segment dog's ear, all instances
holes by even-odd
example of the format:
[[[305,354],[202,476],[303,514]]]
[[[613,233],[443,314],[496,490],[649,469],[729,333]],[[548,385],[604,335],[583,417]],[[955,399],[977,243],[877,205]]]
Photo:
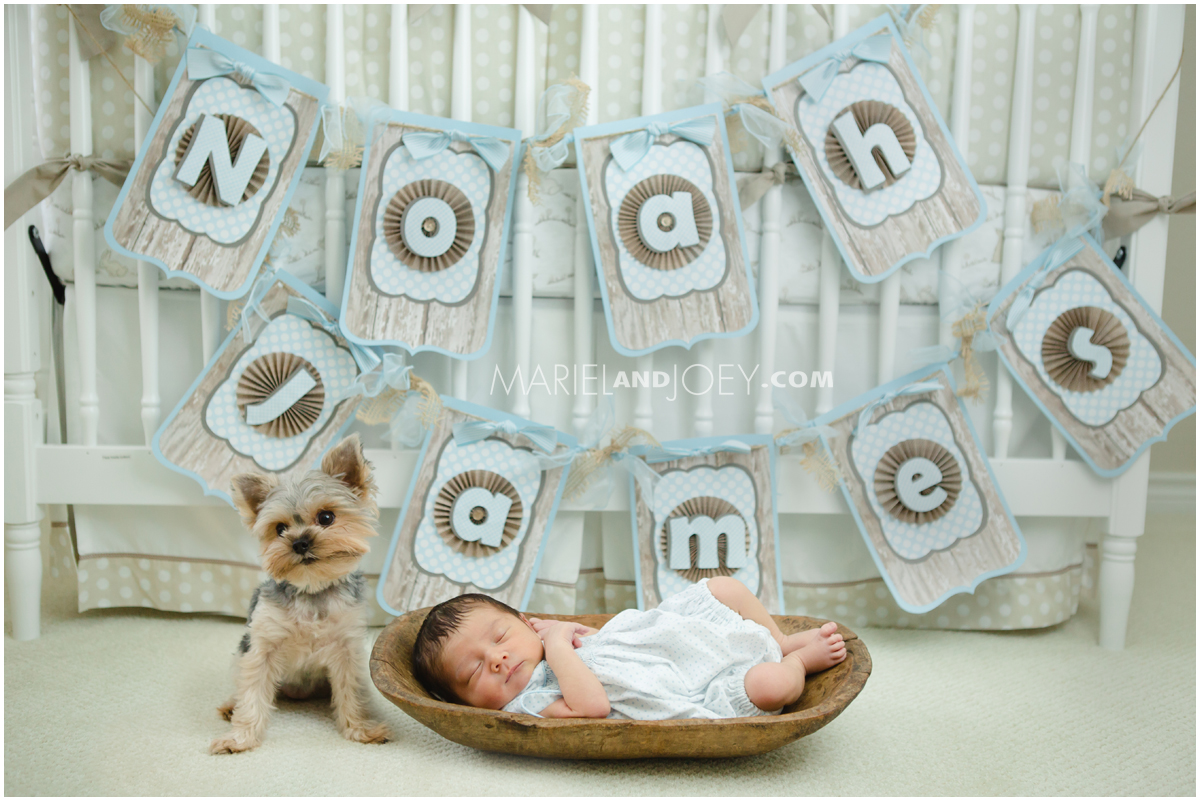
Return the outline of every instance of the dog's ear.
[[[234,476],[231,482],[233,492],[232,496],[235,504],[242,517],[243,521],[248,528],[252,528],[256,520],[260,509],[267,496],[278,485],[278,479],[272,474],[243,473]]]
[[[375,493],[375,484],[370,463],[365,459],[359,436],[355,433],[343,439],[322,458],[321,471],[345,484],[363,501],[369,503]]]

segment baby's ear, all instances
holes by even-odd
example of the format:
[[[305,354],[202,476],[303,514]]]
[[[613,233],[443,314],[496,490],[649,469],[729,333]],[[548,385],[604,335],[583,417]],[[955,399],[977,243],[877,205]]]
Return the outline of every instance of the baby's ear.
[[[278,483],[277,477],[272,474],[243,473],[234,476],[231,482],[233,502],[240,513],[245,526],[252,529],[265,499]]]
[[[364,502],[371,503],[375,492],[375,484],[370,463],[365,459],[357,432],[343,439],[322,458],[321,471],[345,484]]]

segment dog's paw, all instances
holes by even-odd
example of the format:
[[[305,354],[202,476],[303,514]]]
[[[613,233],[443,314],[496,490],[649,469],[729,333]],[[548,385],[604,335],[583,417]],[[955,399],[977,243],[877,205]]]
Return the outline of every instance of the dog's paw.
[[[219,706],[217,710],[222,719],[226,721],[231,721],[235,707],[235,701],[231,700]]]
[[[244,742],[236,738],[235,734],[215,739],[210,744],[209,749],[209,753],[214,755],[221,754],[229,754],[242,752],[254,749],[260,744],[257,742]]]
[[[385,725],[372,721],[367,721],[360,726],[343,729],[343,736],[349,740],[362,743],[386,743],[391,737],[389,729]]]

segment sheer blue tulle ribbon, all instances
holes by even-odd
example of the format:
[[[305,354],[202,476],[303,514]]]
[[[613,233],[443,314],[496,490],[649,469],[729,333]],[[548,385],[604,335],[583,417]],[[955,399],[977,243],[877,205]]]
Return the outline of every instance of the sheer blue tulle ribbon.
[[[291,90],[291,85],[287,80],[280,76],[260,71],[243,62],[238,62],[214,50],[190,46],[187,50],[187,68],[189,80],[197,81],[228,74],[234,73],[250,83],[264,98],[277,107],[283,105]]]
[[[502,433],[510,436],[523,435],[541,450],[549,454],[553,453],[557,445],[557,431],[551,426],[541,425],[526,421],[521,422],[510,420],[499,421],[479,420],[472,420],[456,423],[453,427],[453,437],[457,445],[463,446],[486,438],[497,433]]]
[[[692,447],[636,446],[630,449],[630,453],[640,456],[649,464],[653,464],[685,458],[712,454],[720,452],[732,452],[746,454],[752,452],[752,446],[744,441],[733,438],[715,443]]]
[[[779,148],[786,134],[787,126],[780,118],[758,106],[746,101],[765,97],[765,92],[756,88],[728,72],[722,72],[700,78],[696,81],[703,88],[705,102],[721,102],[728,113],[737,113],[745,130],[765,147],[771,149]]]
[[[673,134],[689,141],[706,146],[712,143],[715,134],[714,121],[708,116],[674,123],[651,122],[646,128],[623,135],[613,140],[610,146],[610,150],[614,159],[623,170],[627,171],[631,169],[647,155],[658,135]]]
[[[288,298],[287,312],[316,324],[328,332],[336,336],[342,337],[337,320],[327,317],[317,306],[302,298],[292,296]],[[380,357],[372,350],[346,339],[346,344],[359,367],[360,372],[369,372],[381,363]]]
[[[979,306],[986,307],[990,299],[976,294],[968,286],[945,271],[939,271],[939,277],[942,284],[941,305],[946,311],[940,316],[943,322],[955,324],[971,313]],[[907,352],[907,360],[911,368],[915,369],[932,364],[949,362],[961,355],[961,339],[957,339],[958,345],[937,345],[912,349]],[[972,350],[979,352],[988,352],[996,349],[996,342],[991,332],[985,329],[974,334],[972,341]]]
[[[570,98],[581,90],[569,84],[554,84],[545,90],[538,104],[537,118],[544,121],[536,134],[529,140],[533,143],[542,142],[552,137],[571,121],[572,115]],[[570,152],[570,144],[574,142],[574,134],[568,131],[559,141],[551,145],[530,147],[530,151],[537,166],[541,171],[546,172],[556,169],[564,163]]]
[[[819,441],[822,435],[828,438],[838,437],[840,432],[828,425],[819,425],[814,421],[809,419],[801,406],[785,394],[780,388],[776,387],[772,392],[773,405],[793,427],[777,436],[776,440],[777,446],[800,446],[810,442]]]
[[[407,392],[410,387],[409,375],[413,368],[405,364],[402,356],[387,352],[382,358],[379,369],[360,373],[353,383],[344,390],[339,398],[343,398],[358,394],[368,398],[375,397],[385,390],[390,388],[399,392]]]
[[[893,36],[889,34],[871,36],[851,48],[839,52],[798,77],[798,81],[814,102],[820,101],[836,77],[843,62],[851,57],[864,61],[885,64],[889,63]]]
[[[402,142],[411,157],[418,160],[430,157],[443,151],[453,142],[463,142],[469,144],[485,161],[494,170],[498,172],[508,162],[510,151],[510,144],[494,137],[474,136],[454,130],[449,131],[417,131],[404,134]]]
[[[1102,221],[1109,208],[1101,203],[1102,191],[1088,179],[1085,167],[1077,163],[1069,162],[1059,165],[1058,174],[1061,195],[1058,205],[1066,229],[1051,247],[1043,263],[1019,292],[1011,304],[1006,317],[1006,326],[1010,332],[1015,329],[1032,303],[1033,297],[1051,271],[1057,268],[1083,249],[1084,245],[1080,237],[1089,231],[1098,242],[1103,240]]]
[[[253,285],[244,305],[241,311],[240,322],[244,344],[253,341],[253,317],[257,316],[265,323],[270,323],[270,318],[261,307],[262,301],[276,280],[276,268],[270,265],[264,265]]]
[[[365,139],[365,133],[368,117],[378,109],[388,108],[385,104],[375,98],[357,96],[347,98],[343,105],[328,104],[321,107],[321,119],[323,142],[318,161],[323,163],[330,152],[342,150],[348,139],[353,140],[360,136]],[[360,130],[356,132],[351,131],[346,119],[349,114],[355,115]],[[350,141],[354,145],[365,145],[364,141]]]
[[[855,429],[856,436],[860,433],[862,428],[869,423],[871,417],[875,410],[901,396],[924,394],[943,388],[943,384],[938,381],[925,381],[912,384],[886,394],[866,405],[860,413]]]

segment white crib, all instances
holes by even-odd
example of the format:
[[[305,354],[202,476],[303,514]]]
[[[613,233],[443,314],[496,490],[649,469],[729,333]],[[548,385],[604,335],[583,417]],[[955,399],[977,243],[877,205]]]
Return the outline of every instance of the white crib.
[[[67,504],[106,506],[194,506],[218,502],[201,498],[195,484],[158,464],[147,445],[164,415],[160,393],[160,271],[145,263],[137,268],[137,300],[140,348],[142,445],[98,445],[101,410],[96,382],[108,360],[96,358],[97,298],[92,177],[85,173],[72,174],[74,243],[72,300],[78,365],[78,421],[69,444],[47,444],[46,397],[37,379],[50,359],[40,351],[49,325],[49,296],[25,234],[37,211],[13,225],[5,235],[5,575],[15,638],[38,637],[42,572],[42,508]],[[1122,649],[1133,584],[1135,554],[1145,521],[1149,453],[1117,480],[1100,480],[1080,460],[1068,458],[1065,442],[1045,419],[1030,420],[1051,441],[1049,458],[1013,458],[1009,451],[1016,413],[1009,373],[992,361],[991,461],[1009,503],[1016,516],[1103,518],[1100,645]],[[572,334],[570,352],[577,365],[606,361],[605,325],[594,297],[594,269],[585,225],[575,226],[572,291],[534,292],[534,218],[522,180],[514,224],[511,288],[502,301],[511,330],[496,340],[504,359],[528,375],[536,364],[533,317],[554,308]],[[881,283],[877,314],[854,309],[842,315],[842,265],[827,232],[820,246],[819,293],[801,312],[815,320],[814,371],[845,369],[847,352],[875,353],[868,384],[882,383],[903,372],[901,275]],[[1017,274],[1027,253],[1027,206],[1037,5],[1019,7],[1004,192],[1001,283]],[[772,188],[751,215],[759,223],[758,278],[761,324],[740,350],[768,374],[782,364],[779,335],[784,192],[804,193],[795,182]],[[6,6],[6,183],[39,161],[30,98],[34,90],[30,7]],[[1137,6],[1128,127],[1136,131],[1174,70],[1184,42],[1182,6]],[[1068,158],[1090,165],[1094,101],[1098,5],[1082,5]],[[1129,171],[1139,187],[1157,195],[1170,192],[1178,85],[1169,92],[1142,136],[1147,145]],[[971,147],[969,110],[975,56],[974,6],[958,7],[948,126],[965,156]],[[340,300],[346,264],[346,174],[328,168],[323,171],[325,292]],[[536,62],[534,17],[522,6],[517,13],[513,126],[533,134],[538,85],[548,82]],[[1161,309],[1167,222],[1160,216],[1127,241],[1127,275],[1152,307]],[[711,394],[698,396],[677,436],[777,430],[770,390],[756,388],[752,404],[722,427]],[[78,34],[69,26],[70,152],[88,156],[93,146],[91,66],[78,58]],[[780,514],[848,515],[840,495],[823,494],[793,459],[780,459]],[[452,41],[444,43],[451,62],[451,118],[472,119],[472,14],[455,12]],[[647,4],[642,31],[641,114],[662,111],[663,8]],[[589,122],[595,122],[605,91],[597,4],[582,6],[577,62],[579,77],[593,89]],[[367,452],[377,469],[383,508],[400,507],[416,457],[413,451],[377,448]],[[409,108],[409,53],[405,4],[391,5],[390,106]],[[332,87],[331,101],[345,99],[343,8],[326,6],[324,81]],[[775,3],[759,12],[769,16],[769,71],[783,68],[787,59],[788,7]],[[708,5],[705,73],[726,69],[729,48],[718,26],[720,5]],[[206,362],[223,336],[220,304],[199,292],[202,352]],[[479,391],[479,373],[460,362],[441,365],[448,379],[434,384],[460,398]],[[656,399],[649,388],[639,388],[622,422],[653,430]],[[262,5],[262,49],[267,59],[280,60],[279,5]],[[591,412],[595,398],[578,394],[553,423],[580,428]],[[963,242],[941,247],[933,260],[950,277],[962,274]],[[819,387],[814,396],[818,414],[857,393],[838,386]],[[564,502],[556,525],[580,530],[590,509]],[[155,71],[139,58],[134,81],[140,96],[153,98]],[[517,415],[539,417],[536,401],[520,393],[506,402]],[[718,347],[708,342],[679,358],[714,365]],[[849,32],[848,9],[840,4],[832,13],[833,38]],[[147,110],[133,103],[134,126],[139,143],[151,120]],[[617,491],[606,511],[627,510],[628,499]],[[200,22],[213,26],[214,6],[200,6]],[[937,338],[950,345],[949,322],[941,321]],[[635,369],[652,370],[654,357],[641,357]],[[767,152],[764,167],[786,157]]]

